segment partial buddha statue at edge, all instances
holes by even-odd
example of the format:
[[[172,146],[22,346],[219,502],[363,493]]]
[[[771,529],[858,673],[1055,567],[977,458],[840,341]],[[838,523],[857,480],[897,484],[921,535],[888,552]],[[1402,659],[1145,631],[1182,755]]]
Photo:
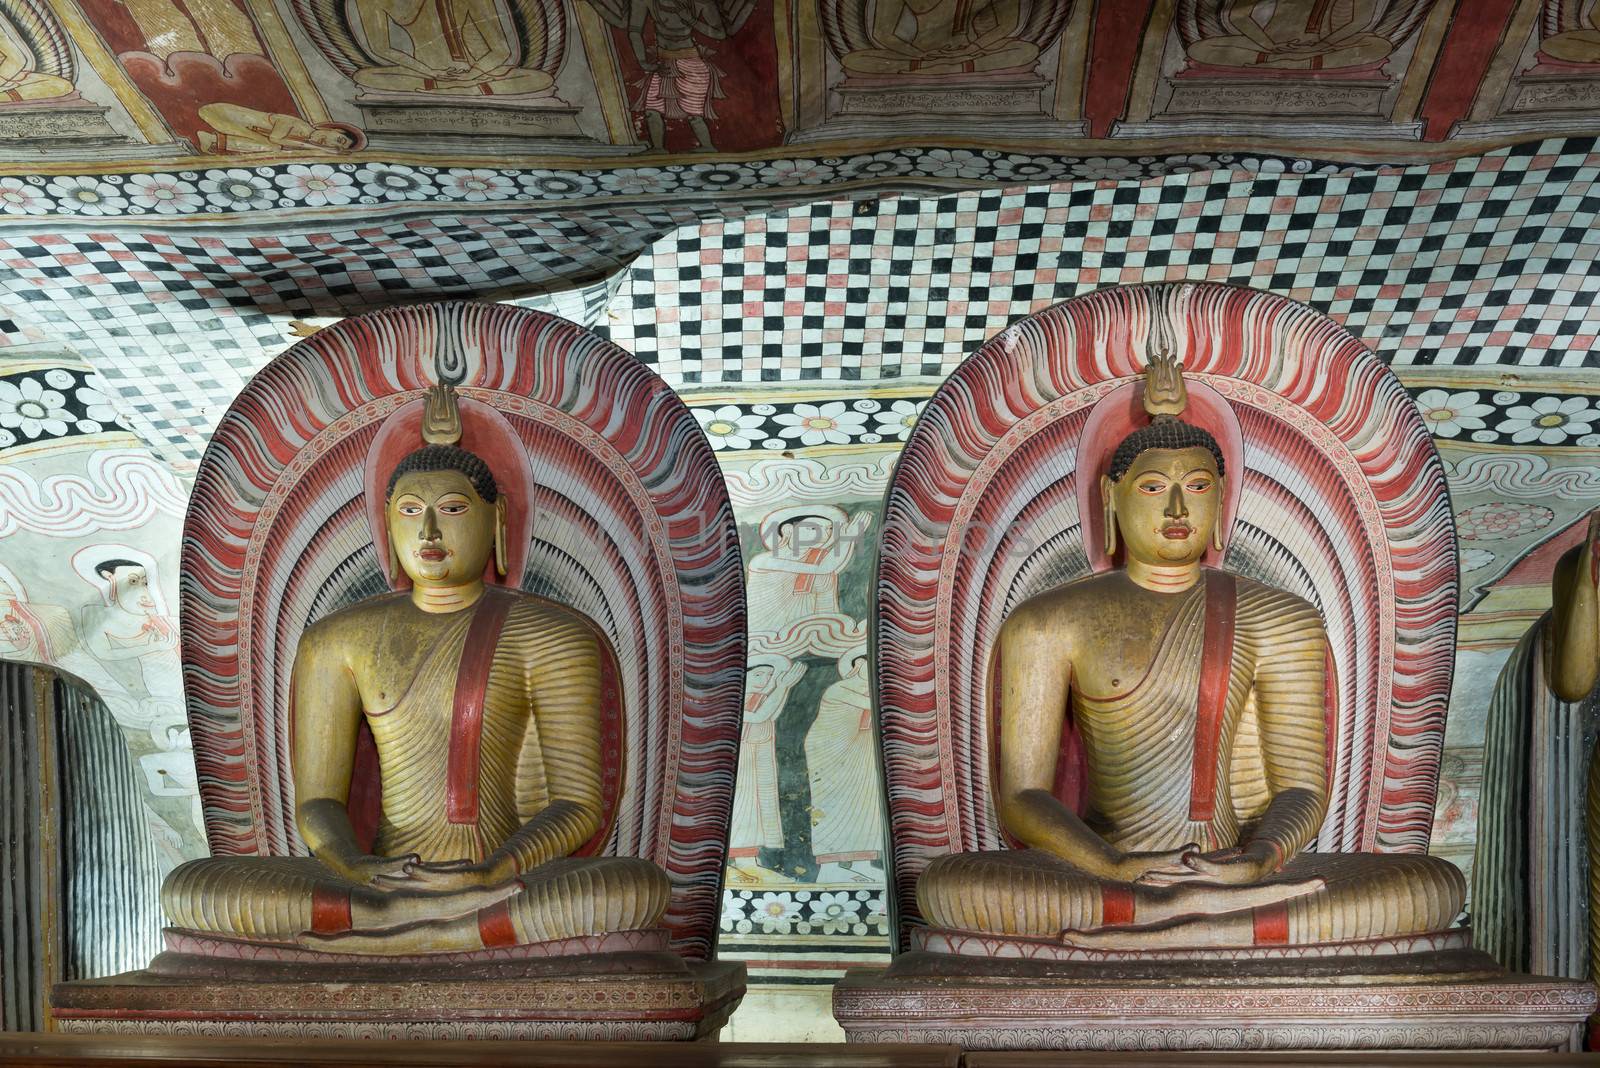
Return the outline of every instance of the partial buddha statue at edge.
[[[1220,447],[1207,431],[1179,420],[1187,399],[1180,367],[1170,356],[1153,359],[1146,375],[1145,406],[1153,421],[1122,440],[1101,483],[1109,556],[1121,539],[1126,567],[1080,580],[1022,603],[1002,624],[996,651],[1001,714],[997,806],[1003,828],[1026,849],[945,855],[926,868],[917,886],[919,909],[934,927],[1038,938],[1112,950],[1337,943],[1435,932],[1452,924],[1464,901],[1465,880],[1453,865],[1428,856],[1302,853],[1320,829],[1328,804],[1324,681],[1327,638],[1316,608],[1296,596],[1200,563],[1209,547],[1218,545],[1226,476]],[[1053,794],[1056,765],[1069,708],[1086,753],[1089,809],[1081,818]],[[1259,740],[1259,784],[1236,795],[1230,773],[1243,724],[1253,718]]]
[[[571,857],[602,829],[601,735],[602,637],[578,613],[523,592],[483,581],[489,567],[505,568],[505,493],[482,458],[460,448],[460,419],[452,389],[437,386],[428,398],[423,445],[399,462],[389,480],[385,510],[391,565],[411,578],[412,589],[365,600],[317,621],[300,637],[292,678],[291,723],[296,822],[312,857],[217,857],[185,863],[162,886],[163,908],[178,928],[230,938],[376,955],[458,952],[655,927],[668,904],[668,876],[649,861],[627,857]],[[358,844],[349,807],[359,728],[364,719],[376,743],[382,809],[371,853]]]

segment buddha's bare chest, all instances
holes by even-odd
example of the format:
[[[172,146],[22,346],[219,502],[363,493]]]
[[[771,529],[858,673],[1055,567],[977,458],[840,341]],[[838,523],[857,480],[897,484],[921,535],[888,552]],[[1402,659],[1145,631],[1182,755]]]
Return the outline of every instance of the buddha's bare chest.
[[[1081,613],[1077,613],[1071,640],[1073,685],[1075,690],[1096,696],[1120,694],[1136,686],[1145,678],[1160,655],[1164,641],[1169,641],[1179,598],[1150,596],[1101,599],[1085,604]]]

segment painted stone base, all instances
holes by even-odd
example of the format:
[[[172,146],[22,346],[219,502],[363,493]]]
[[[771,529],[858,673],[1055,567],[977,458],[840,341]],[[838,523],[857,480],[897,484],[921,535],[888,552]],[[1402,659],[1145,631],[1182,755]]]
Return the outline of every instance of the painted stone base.
[[[677,971],[618,969],[551,974],[543,968],[518,977],[466,978],[459,967],[430,972],[407,966],[401,978],[353,978],[338,982],[331,974],[285,974],[257,981],[157,974],[148,970],[100,979],[59,984],[52,993],[52,1011],[62,1032],[402,1039],[497,1039],[692,1040],[714,1036],[738,1004],[745,991],[745,965],[737,962],[690,963]]]
[[[1375,960],[1084,961],[992,959],[917,951],[901,955],[886,973],[854,969],[834,988],[834,1013],[850,1042],[956,1043],[970,1049],[1151,1050],[1250,1050],[1383,1049],[1570,1050],[1580,1048],[1586,1019],[1596,1006],[1595,989],[1586,983],[1505,973],[1485,955],[1468,950],[1449,950]]]

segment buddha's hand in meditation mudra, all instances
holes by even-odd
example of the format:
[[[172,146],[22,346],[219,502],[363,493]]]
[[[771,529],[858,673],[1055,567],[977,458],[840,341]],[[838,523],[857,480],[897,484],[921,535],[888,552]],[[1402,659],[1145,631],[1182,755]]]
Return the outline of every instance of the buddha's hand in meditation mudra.
[[[1200,564],[1208,548],[1218,547],[1225,474],[1221,450],[1208,432],[1177,419],[1186,401],[1179,363],[1157,356],[1147,372],[1146,407],[1153,420],[1120,443],[1101,482],[1108,556],[1124,550],[1126,565],[1027,600],[1006,619],[999,636],[1000,746],[997,809],[1006,831],[1029,849],[941,856],[924,871],[917,888],[920,911],[935,926],[1122,949],[1342,942],[1430,932],[1450,925],[1464,901],[1465,883],[1454,866],[1422,855],[1303,854],[1326,816],[1325,631],[1315,608],[1296,596]],[[1069,708],[1086,754],[1090,809],[1080,817],[1052,793],[1061,738]],[[1234,752],[1242,733],[1255,751]]]
[[[666,910],[669,888],[665,873],[644,859],[571,857],[601,829],[601,638],[582,617],[558,605],[483,581],[491,563],[504,570],[505,502],[485,461],[455,446],[461,432],[453,395],[441,387],[430,400],[423,429],[428,444],[401,460],[389,482],[385,510],[391,565],[409,576],[412,590],[365,600],[313,624],[300,639],[293,674],[292,743],[297,825],[313,857],[217,857],[176,868],[163,887],[163,905],[176,927],[238,938],[379,955],[463,951],[652,927]],[[358,732],[364,719],[376,744],[383,803],[372,853],[358,844],[348,808]]]

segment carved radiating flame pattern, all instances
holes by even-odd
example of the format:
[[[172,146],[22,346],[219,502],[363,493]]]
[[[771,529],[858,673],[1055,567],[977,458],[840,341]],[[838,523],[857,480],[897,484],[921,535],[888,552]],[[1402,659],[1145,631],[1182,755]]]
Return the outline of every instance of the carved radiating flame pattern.
[[[1456,544],[1442,468],[1415,405],[1383,363],[1333,321],[1283,297],[1216,284],[1118,287],[1070,300],[1015,324],[962,364],[930,401],[901,457],[887,498],[875,621],[878,698],[901,920],[918,920],[913,886],[927,862],[945,853],[1003,847],[991,799],[987,667],[994,638],[1011,605],[1090,571],[1076,495],[1077,443],[1094,402],[1143,370],[1154,323],[1163,320],[1188,374],[1223,395],[1237,416],[1243,441],[1243,485],[1225,566],[1310,600],[1323,615],[1332,651],[1331,804],[1317,843],[1322,850],[1425,851],[1429,837],[1453,659],[1457,595]]]
[[[343,321],[290,348],[255,377],[225,415],[200,466],[187,519],[180,581],[185,684],[210,845],[217,855],[294,855],[306,852],[294,827],[286,694],[295,645],[306,625],[343,605],[386,589],[363,505],[363,468],[369,445],[386,417],[434,383],[434,352],[444,333],[455,333],[466,362],[461,395],[498,408],[524,443],[536,471],[533,535],[521,586],[586,613],[616,648],[625,719],[621,750],[607,757],[625,771],[615,822],[602,854],[649,858],[669,872],[674,888],[666,919],[678,951],[695,959],[708,955],[715,924],[742,704],[745,623],[741,563],[733,516],[717,463],[695,420],[664,381],[614,345],[554,316],[502,305],[450,304],[392,310]]]

